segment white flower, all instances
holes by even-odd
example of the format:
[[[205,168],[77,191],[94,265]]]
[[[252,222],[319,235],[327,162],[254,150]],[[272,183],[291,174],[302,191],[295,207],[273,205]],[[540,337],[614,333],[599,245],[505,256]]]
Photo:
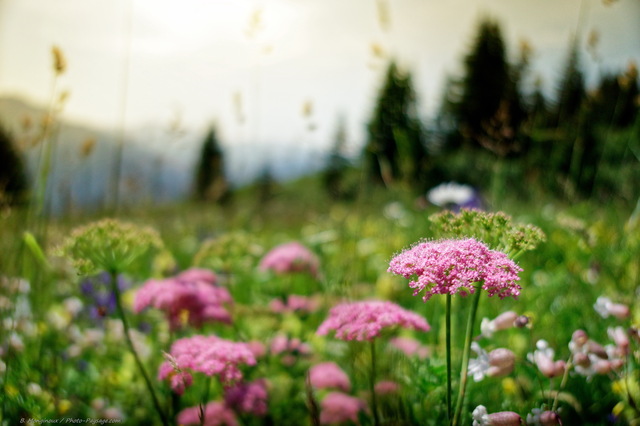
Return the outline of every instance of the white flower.
[[[429,190],[427,194],[427,199],[433,204],[442,207],[446,206],[450,204],[462,205],[472,200],[475,194],[474,190],[471,186],[460,184],[453,182],[443,183]]]
[[[472,413],[473,422],[473,426],[485,426],[490,425],[490,421],[488,413],[486,409],[483,405],[478,405]]]

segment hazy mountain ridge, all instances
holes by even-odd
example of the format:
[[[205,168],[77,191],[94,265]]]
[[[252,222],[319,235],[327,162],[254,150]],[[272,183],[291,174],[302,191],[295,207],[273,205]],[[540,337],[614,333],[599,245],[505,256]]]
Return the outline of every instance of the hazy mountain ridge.
[[[143,202],[159,202],[183,199],[190,195],[196,161],[205,135],[195,131],[169,132],[159,126],[146,126],[139,128],[126,130],[123,144],[120,189],[121,200],[126,203]],[[100,208],[110,202],[109,196],[112,186],[116,149],[120,139],[118,130],[102,129],[67,121],[61,113],[53,138],[55,148],[53,165],[47,191],[53,212],[73,208]],[[226,176],[232,186],[240,186],[256,180],[267,169],[275,179],[284,180],[319,170],[325,165],[326,154],[311,147],[276,144],[262,145],[238,144],[220,140],[225,156]],[[0,102],[0,122],[11,134],[25,156],[30,180],[35,182],[42,145],[34,145],[42,121],[46,116],[45,109],[14,97],[1,97]]]

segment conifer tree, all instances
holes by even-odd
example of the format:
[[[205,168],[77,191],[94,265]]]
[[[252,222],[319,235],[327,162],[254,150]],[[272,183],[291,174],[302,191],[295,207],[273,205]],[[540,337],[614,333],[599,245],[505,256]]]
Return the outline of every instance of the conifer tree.
[[[323,175],[324,185],[329,194],[332,198],[337,199],[344,197],[346,193],[344,186],[344,174],[349,162],[344,152],[346,143],[346,130],[344,120],[340,118],[334,139],[334,145],[328,156],[326,166]]]
[[[378,98],[372,118],[368,126],[368,139],[364,153],[369,175],[373,181],[389,185],[399,180],[411,183],[415,182],[420,178],[427,153],[424,143],[420,123],[417,116],[415,95],[410,74],[402,72],[393,61],[388,67],[385,77],[385,81]]]
[[[212,126],[209,130],[203,143],[195,177],[195,196],[198,200],[205,201],[221,201],[228,193],[228,185],[225,177],[224,166],[224,156],[219,144],[216,133],[216,129]]]
[[[557,102],[555,111],[556,125],[563,125],[577,118],[586,95],[584,76],[581,68],[578,39],[574,37],[571,42],[564,69],[557,91]]]
[[[27,179],[25,170],[23,160],[14,145],[12,138],[4,128],[0,126],[0,205],[5,203],[12,204],[22,201],[27,191]]]
[[[499,24],[490,18],[486,18],[479,23],[477,35],[469,53],[464,60],[464,76],[460,84],[460,96],[454,110],[464,139],[486,148],[502,157],[516,150],[520,125],[526,116],[520,94],[519,85],[527,63],[522,61],[512,70],[506,58],[506,49]]]

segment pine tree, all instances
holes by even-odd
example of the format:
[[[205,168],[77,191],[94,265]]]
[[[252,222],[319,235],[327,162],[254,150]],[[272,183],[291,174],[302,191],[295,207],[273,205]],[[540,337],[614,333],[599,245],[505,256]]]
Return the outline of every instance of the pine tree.
[[[208,132],[202,146],[201,153],[195,176],[195,198],[202,201],[222,201],[228,194],[228,185],[225,177],[224,166],[224,155],[217,138],[215,127],[212,126]]]
[[[4,128],[0,126],[0,204],[13,204],[21,202],[26,194],[27,188],[27,179],[23,160],[15,148],[11,136]]]
[[[525,117],[525,113],[519,87],[526,65],[522,58],[518,65],[512,69],[507,61],[505,45],[499,23],[487,18],[480,22],[476,38],[469,53],[464,60],[464,76],[460,85],[460,95],[454,111],[464,138],[493,152],[502,157],[518,149],[517,143],[520,126]]]
[[[346,143],[346,132],[344,120],[342,118],[339,122],[334,139],[334,145],[328,156],[326,166],[323,175],[324,186],[331,197],[335,199],[343,198],[346,194],[346,190],[344,186],[344,174],[349,162],[344,152]]]
[[[571,42],[563,74],[557,90],[557,101],[555,111],[556,125],[562,125],[567,124],[577,118],[586,95],[584,76],[581,68],[579,51],[578,46],[578,39],[574,38]]]
[[[417,116],[415,95],[410,74],[402,72],[393,61],[388,67],[385,77],[385,81],[378,98],[372,118],[368,126],[368,139],[364,152],[369,174],[373,181],[389,185],[396,181],[401,180],[411,183],[415,182],[420,178],[427,153],[423,139],[421,126]]]

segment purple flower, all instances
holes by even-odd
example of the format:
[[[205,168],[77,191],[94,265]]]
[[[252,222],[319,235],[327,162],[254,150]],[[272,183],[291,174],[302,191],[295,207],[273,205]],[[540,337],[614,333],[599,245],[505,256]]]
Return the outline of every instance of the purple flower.
[[[350,421],[359,424],[358,417],[359,412],[364,411],[364,412],[368,411],[366,403],[362,399],[344,394],[340,392],[331,392],[325,396],[321,403],[320,424],[327,424],[340,423]]]
[[[394,303],[386,301],[362,301],[364,302],[343,303],[332,308],[327,319],[321,324],[317,331],[318,335],[327,335],[330,330],[335,330],[335,337],[341,340],[371,340],[380,335],[383,329],[395,327],[401,327],[424,331],[430,330],[430,326],[424,318],[417,314],[407,310]]]
[[[217,376],[225,386],[242,379],[242,374],[239,368],[240,365],[256,365],[256,359],[248,344],[239,342],[233,342],[214,336],[206,336],[196,335],[196,336],[180,339],[174,342],[167,360],[160,365],[158,375],[159,380],[170,379],[172,388],[178,393],[191,384],[189,371],[200,372],[208,376]]]
[[[259,379],[249,383],[238,383],[230,387],[225,390],[225,402],[227,406],[234,409],[240,413],[251,414],[257,416],[262,416],[266,415],[268,409],[267,404],[268,395],[267,390],[267,384],[265,379]]]
[[[480,282],[490,296],[498,295],[501,299],[508,296],[517,297],[522,289],[516,282],[520,279],[518,273],[523,270],[502,252],[491,250],[484,244],[473,239],[464,240],[446,240],[434,242],[423,242],[399,254],[392,259],[388,271],[412,280],[408,285],[414,289],[414,296],[425,290],[423,298],[425,302],[436,294],[460,294],[464,296],[475,292],[474,283]]]
[[[325,362],[314,365],[309,371],[309,379],[311,386],[317,389],[321,389],[334,388],[342,391],[347,392],[351,389],[351,383],[348,376],[346,374],[335,362]]]
[[[115,312],[117,307],[116,302],[115,295],[111,287],[111,275],[105,271],[100,274],[83,279],[80,283],[81,294],[91,302],[86,306],[89,315],[92,319],[100,322],[106,317]],[[128,289],[131,284],[121,275],[117,275],[117,281],[118,289],[122,292]]]
[[[275,247],[264,256],[259,265],[259,269],[263,271],[270,270],[277,274],[282,274],[300,272],[307,272],[312,276],[317,278],[319,269],[319,261],[315,254],[298,242],[290,242]]]
[[[185,321],[183,314],[187,313],[186,321],[196,327],[200,327],[204,322],[215,321],[226,323],[231,323],[231,316],[226,306],[233,303],[230,293],[226,288],[216,285],[217,277],[213,272],[205,269],[192,268],[181,273],[175,277],[162,280],[148,280],[136,293],[134,303],[134,310],[137,314],[147,307],[152,306],[165,312],[168,318],[171,329],[175,330],[181,327]]]

